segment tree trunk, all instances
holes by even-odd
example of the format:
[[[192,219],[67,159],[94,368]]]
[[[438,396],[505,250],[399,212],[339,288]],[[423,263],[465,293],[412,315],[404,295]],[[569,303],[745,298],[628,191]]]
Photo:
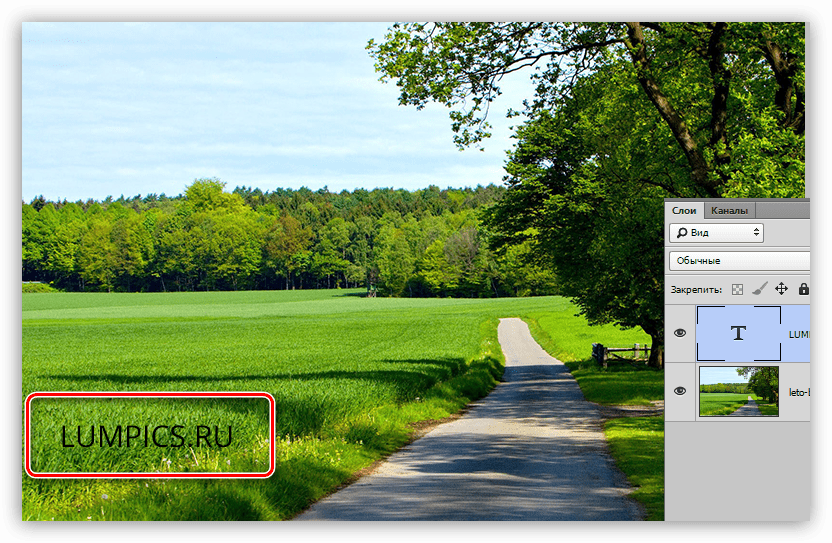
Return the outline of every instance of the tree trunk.
[[[652,343],[650,352],[650,356],[648,360],[648,366],[659,369],[663,369],[664,347],[663,334],[659,335],[655,335],[651,334]]]

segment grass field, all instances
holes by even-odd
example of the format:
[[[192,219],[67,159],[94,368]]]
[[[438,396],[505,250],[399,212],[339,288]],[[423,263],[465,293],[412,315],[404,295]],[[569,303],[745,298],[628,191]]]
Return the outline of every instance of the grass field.
[[[747,404],[749,396],[755,397],[755,395],[748,393],[699,393],[699,416],[720,416],[729,415],[741,407]]]
[[[575,314],[575,307],[561,297],[481,300],[361,298],[360,291],[293,291],[285,292],[223,292],[147,294],[23,294],[23,398],[30,392],[55,390],[264,391],[273,394],[277,402],[276,443],[278,462],[276,475],[264,480],[68,480],[23,479],[23,518],[34,520],[166,520],[287,519],[349,478],[352,473],[405,443],[410,433],[408,424],[419,420],[443,418],[489,390],[502,372],[502,358],[496,338],[497,317],[520,316],[544,321],[547,314]],[[184,452],[174,459],[180,469],[194,469],[198,460],[255,470],[268,439],[261,422],[246,428],[238,447],[208,458]],[[158,452],[145,458],[108,456],[111,469],[160,469],[171,456]],[[65,402],[51,406],[50,420],[90,421],[90,404]],[[159,406],[140,402],[129,406],[135,419],[164,418]],[[193,408],[192,420],[219,420],[216,404]],[[592,341],[606,341],[597,335],[579,339],[588,355]],[[589,328],[579,320],[571,323],[569,333]],[[72,469],[70,458],[49,467]],[[620,331],[593,329],[603,335],[620,335]],[[642,401],[653,394],[649,392],[627,400]]]
[[[747,404],[749,396],[754,399],[763,416],[778,416],[779,409],[777,405],[773,403],[769,404],[763,399],[752,393],[735,394],[727,393],[700,393],[699,398],[699,416],[722,416],[729,415],[741,407]]]

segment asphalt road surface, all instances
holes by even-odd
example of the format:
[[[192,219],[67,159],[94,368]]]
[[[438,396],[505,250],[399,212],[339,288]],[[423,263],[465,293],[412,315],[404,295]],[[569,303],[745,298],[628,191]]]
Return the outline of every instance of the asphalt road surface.
[[[748,403],[738,409],[728,416],[762,416],[761,412],[755,401],[751,396],[748,396]]]
[[[411,521],[518,520],[639,520],[644,517],[641,507],[627,496],[629,489],[626,479],[617,469],[608,453],[597,408],[585,400],[576,382],[563,364],[550,356],[533,340],[525,323],[518,318],[500,320],[499,340],[506,358],[505,379],[485,398],[475,403],[464,417],[442,425],[393,455],[376,471],[315,504],[296,520],[407,520]]]

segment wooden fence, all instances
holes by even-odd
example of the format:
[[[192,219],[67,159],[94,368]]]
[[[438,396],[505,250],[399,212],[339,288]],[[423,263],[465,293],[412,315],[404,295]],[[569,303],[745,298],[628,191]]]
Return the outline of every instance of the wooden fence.
[[[625,361],[632,364],[636,361],[640,359],[640,354],[643,353],[645,357],[649,358],[650,347],[648,346],[635,343],[633,348],[610,348],[598,343],[592,343],[592,357],[606,369],[609,361]],[[627,353],[629,352],[633,353],[632,357],[626,357],[617,353]]]

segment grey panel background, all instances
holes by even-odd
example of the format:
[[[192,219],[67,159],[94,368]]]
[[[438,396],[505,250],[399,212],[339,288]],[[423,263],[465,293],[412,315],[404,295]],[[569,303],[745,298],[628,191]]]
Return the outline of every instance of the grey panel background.
[[[810,219],[810,206],[809,202],[759,202],[755,205],[757,209],[756,218],[787,219]]]

